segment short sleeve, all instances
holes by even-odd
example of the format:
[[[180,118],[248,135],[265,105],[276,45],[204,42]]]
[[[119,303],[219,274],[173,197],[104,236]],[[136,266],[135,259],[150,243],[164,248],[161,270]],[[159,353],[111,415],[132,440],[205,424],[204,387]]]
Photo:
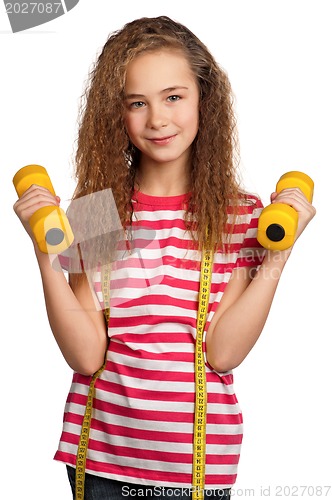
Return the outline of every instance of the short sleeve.
[[[84,267],[82,259],[79,250],[79,245],[73,244],[73,245],[60,254],[58,256],[59,261],[62,269],[67,272],[75,274],[76,273],[80,273],[84,272]]]
[[[235,263],[235,268],[246,267],[256,267],[261,264],[262,261],[265,254],[265,250],[257,240],[258,219],[263,209],[263,205],[260,198],[251,196],[249,200],[251,204],[245,207],[248,212],[247,215],[247,221],[246,226],[244,229],[244,238]]]

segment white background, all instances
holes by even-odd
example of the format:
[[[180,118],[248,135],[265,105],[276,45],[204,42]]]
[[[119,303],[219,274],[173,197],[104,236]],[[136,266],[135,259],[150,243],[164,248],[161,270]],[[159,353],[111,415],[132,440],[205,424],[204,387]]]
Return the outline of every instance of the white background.
[[[266,205],[280,175],[289,170],[303,170],[315,179],[315,203],[318,214],[297,243],[282,277],[269,318],[257,345],[235,373],[235,388],[244,414],[245,432],[237,484],[233,496],[282,498],[319,496],[319,490],[299,488],[332,485],[331,465],[331,366],[329,337],[331,333],[331,265],[328,258],[331,245],[331,220],[328,201],[331,190],[332,75],[331,70],[332,31],[330,1],[278,0],[225,0],[197,2],[167,0],[164,6],[154,0],[115,2],[107,0],[81,1],[73,10],[58,19],[22,33],[12,34],[2,3],[0,13],[0,40],[1,242],[1,404],[1,488],[7,500],[27,497],[36,500],[69,500],[71,495],[63,464],[52,461],[61,431],[63,409],[72,375],[55,343],[48,325],[38,271],[31,245],[12,209],[16,196],[11,179],[19,168],[32,162],[46,166],[65,209],[73,191],[72,162],[75,145],[78,104],[89,69],[110,32],[136,17],[167,15],[187,25],[206,44],[229,74],[235,94],[242,155],[242,172],[247,188],[259,194]]]

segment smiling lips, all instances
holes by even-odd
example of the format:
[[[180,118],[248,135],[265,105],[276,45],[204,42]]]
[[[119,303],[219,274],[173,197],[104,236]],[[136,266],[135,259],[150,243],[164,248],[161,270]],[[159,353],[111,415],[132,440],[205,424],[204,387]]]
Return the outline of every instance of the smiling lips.
[[[154,144],[159,145],[166,145],[173,141],[175,139],[176,135],[177,134],[169,136],[168,136],[160,138],[148,138],[148,140]]]

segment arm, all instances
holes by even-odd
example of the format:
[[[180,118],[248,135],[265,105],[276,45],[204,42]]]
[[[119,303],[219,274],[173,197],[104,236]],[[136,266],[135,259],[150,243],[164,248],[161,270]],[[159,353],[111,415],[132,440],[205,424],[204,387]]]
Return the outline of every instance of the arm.
[[[71,368],[85,375],[92,375],[103,363],[107,344],[106,327],[102,310],[96,310],[96,304],[86,277],[79,280],[71,278],[69,284],[60,266],[56,264],[57,256],[50,256],[39,251],[38,247],[33,243],[41,275],[47,312],[52,331],[63,355]],[[28,233],[34,243],[28,221],[33,213],[42,206],[59,203],[58,199],[54,198],[49,191],[38,186],[33,186],[14,204],[14,209]]]
[[[267,251],[263,261],[257,272],[252,268],[239,268],[234,270],[231,279],[226,288],[225,292],[208,329],[206,337],[207,359],[209,363],[216,371],[223,372],[233,369],[244,360],[260,336],[269,313],[276,290],[284,267],[291,253],[291,248],[280,252]],[[279,194],[273,193],[271,197],[272,202],[283,202],[292,206],[298,211],[299,219],[296,240],[315,214],[315,210],[298,189],[285,189]]]

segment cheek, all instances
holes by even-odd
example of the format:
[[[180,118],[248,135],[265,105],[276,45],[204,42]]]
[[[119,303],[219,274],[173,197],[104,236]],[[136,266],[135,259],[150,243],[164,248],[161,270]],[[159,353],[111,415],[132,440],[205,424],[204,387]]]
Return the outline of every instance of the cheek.
[[[187,113],[186,117],[185,124],[188,130],[190,130],[191,134],[197,135],[196,134],[198,130],[199,122],[199,113],[197,108],[197,111],[194,107],[189,113]]]
[[[130,138],[138,134],[139,133],[141,128],[140,124],[140,120],[135,117],[128,115],[130,116],[125,116],[125,120],[124,121],[127,132]]]

